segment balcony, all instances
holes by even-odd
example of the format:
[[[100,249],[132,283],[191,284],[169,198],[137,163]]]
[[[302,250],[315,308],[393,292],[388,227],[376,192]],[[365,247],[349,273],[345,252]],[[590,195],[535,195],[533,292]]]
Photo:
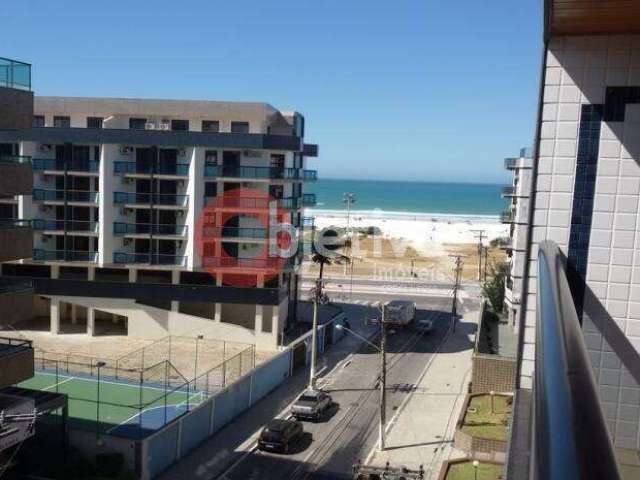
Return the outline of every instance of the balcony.
[[[3,87],[31,91],[31,65],[26,63],[6,58],[0,58],[0,87]]]
[[[132,236],[139,235],[147,237],[152,235],[161,236],[175,236],[182,237],[187,235],[188,229],[188,225],[168,224],[159,224],[137,223],[114,222],[114,227],[113,231],[114,235]]]
[[[222,227],[213,225],[205,224],[202,229],[203,233],[203,238],[208,239],[213,238],[236,239],[263,240],[267,238],[267,228],[255,228],[233,227]]]
[[[311,229],[315,228],[315,217],[306,216],[302,218],[302,221],[301,226],[305,229]]]
[[[25,156],[8,156],[2,155],[0,158],[0,196],[29,195],[33,187],[33,172],[32,168],[31,157]]]
[[[233,178],[264,180],[280,180],[303,181],[317,181],[317,171],[313,170],[304,170],[293,168],[260,167],[240,166],[205,165],[204,177]]]
[[[317,203],[315,194],[305,193],[302,197],[302,206],[307,207],[311,207],[316,205]]]
[[[98,251],[85,251],[63,250],[55,250],[33,249],[33,260],[38,261],[83,262],[96,262],[98,259]]]
[[[129,176],[147,176],[154,175],[165,176],[188,177],[189,173],[189,163],[162,164],[157,166],[133,162],[116,161],[118,162],[114,162],[114,174],[123,174]]]
[[[506,186],[508,187],[503,187],[501,193],[502,197],[511,197],[515,196],[515,187],[513,186]]]
[[[514,222],[514,214],[513,210],[509,209],[509,210],[502,211],[500,215],[500,219],[502,223],[509,224]]]
[[[246,211],[257,210],[265,210],[269,209],[271,202],[277,202],[277,207],[285,209],[297,209],[300,203],[298,198],[290,197],[275,199],[263,197],[230,197],[204,196],[204,205],[214,209]]]
[[[187,257],[185,256],[168,254],[145,253],[114,252],[113,257],[113,262],[117,264],[140,264],[155,265],[178,266],[186,266],[187,262]]]
[[[32,190],[33,200],[38,201],[50,202],[58,204],[69,203],[84,203],[97,204],[98,200],[99,192],[94,191],[74,190],[60,190],[38,189]]]
[[[0,388],[2,388],[19,383],[34,376],[34,349],[30,340],[4,337],[0,337]]]
[[[94,161],[77,161],[65,162],[64,160],[48,159],[43,159],[33,158],[33,170],[53,174],[61,174],[65,172],[86,174],[88,173],[97,175],[99,172],[99,163]]]
[[[66,220],[57,220],[35,219],[32,222],[32,229],[51,233],[60,232],[70,232],[77,233],[98,234],[99,228],[99,223],[94,221]]]
[[[33,236],[29,220],[3,219],[0,222],[0,261],[8,261],[27,258],[31,257],[33,246]]]
[[[299,254],[288,258],[276,258],[272,257],[266,258],[257,258],[253,257],[249,258],[237,257],[217,257],[211,256],[202,258],[202,263],[203,267],[224,270],[231,272],[252,274],[250,273],[266,273],[270,271],[274,273],[293,268],[296,264],[296,260],[300,258]]]
[[[171,208],[186,208],[188,204],[188,195],[155,193],[140,193],[118,192],[114,192],[114,203],[128,205],[132,207],[141,206],[148,208],[152,206],[156,208],[164,207]]]

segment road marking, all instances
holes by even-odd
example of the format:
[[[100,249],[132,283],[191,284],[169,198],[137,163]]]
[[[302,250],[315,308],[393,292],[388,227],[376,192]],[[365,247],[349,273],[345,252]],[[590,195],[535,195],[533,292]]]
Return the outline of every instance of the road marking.
[[[47,390],[51,388],[55,388],[61,385],[74,379],[74,377],[68,377],[68,378],[48,387],[41,389],[43,390]]]

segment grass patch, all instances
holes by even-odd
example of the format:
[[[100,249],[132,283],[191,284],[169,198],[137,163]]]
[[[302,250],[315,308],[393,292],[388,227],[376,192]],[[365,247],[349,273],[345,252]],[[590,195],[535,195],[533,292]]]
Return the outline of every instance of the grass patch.
[[[471,461],[467,462],[455,463],[449,467],[445,480],[477,480],[500,480],[502,477],[502,465],[499,465],[481,462],[477,470],[477,478],[475,475],[474,469]]]
[[[498,396],[494,396],[494,412],[491,411],[491,399],[489,394],[472,397],[463,422],[462,431],[474,436],[491,439],[502,440],[506,440],[507,437],[508,423],[511,413],[511,397]]]

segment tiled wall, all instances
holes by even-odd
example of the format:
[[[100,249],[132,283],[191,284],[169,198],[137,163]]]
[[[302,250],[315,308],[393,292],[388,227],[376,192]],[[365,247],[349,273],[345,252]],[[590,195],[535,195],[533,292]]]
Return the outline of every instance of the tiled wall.
[[[533,241],[526,320],[522,386],[530,386],[533,367],[535,333],[536,243],[544,239],[555,240],[567,255],[570,265],[587,280],[588,287],[638,351],[640,351],[640,171],[640,90],[640,36],[610,37],[559,37],[551,40],[547,56],[533,230]],[[596,330],[585,311],[583,318],[587,344],[600,390],[606,417],[617,445],[640,449],[640,389]],[[581,291],[576,291],[577,309],[582,314]]]

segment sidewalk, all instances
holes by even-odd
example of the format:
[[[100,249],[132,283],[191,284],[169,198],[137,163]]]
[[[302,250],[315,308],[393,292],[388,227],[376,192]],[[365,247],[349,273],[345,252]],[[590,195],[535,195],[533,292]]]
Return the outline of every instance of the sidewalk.
[[[411,469],[418,469],[422,464],[426,473],[425,479],[436,479],[443,461],[449,458],[463,457],[464,453],[453,448],[452,444],[455,425],[463,405],[468,383],[470,379],[473,348],[468,345],[473,345],[477,328],[479,311],[471,311],[459,323],[455,333],[451,332],[443,344],[414,392],[398,410],[387,426],[386,450],[382,453],[375,450],[369,455],[366,465],[384,466],[388,461],[392,467],[404,466]]]

